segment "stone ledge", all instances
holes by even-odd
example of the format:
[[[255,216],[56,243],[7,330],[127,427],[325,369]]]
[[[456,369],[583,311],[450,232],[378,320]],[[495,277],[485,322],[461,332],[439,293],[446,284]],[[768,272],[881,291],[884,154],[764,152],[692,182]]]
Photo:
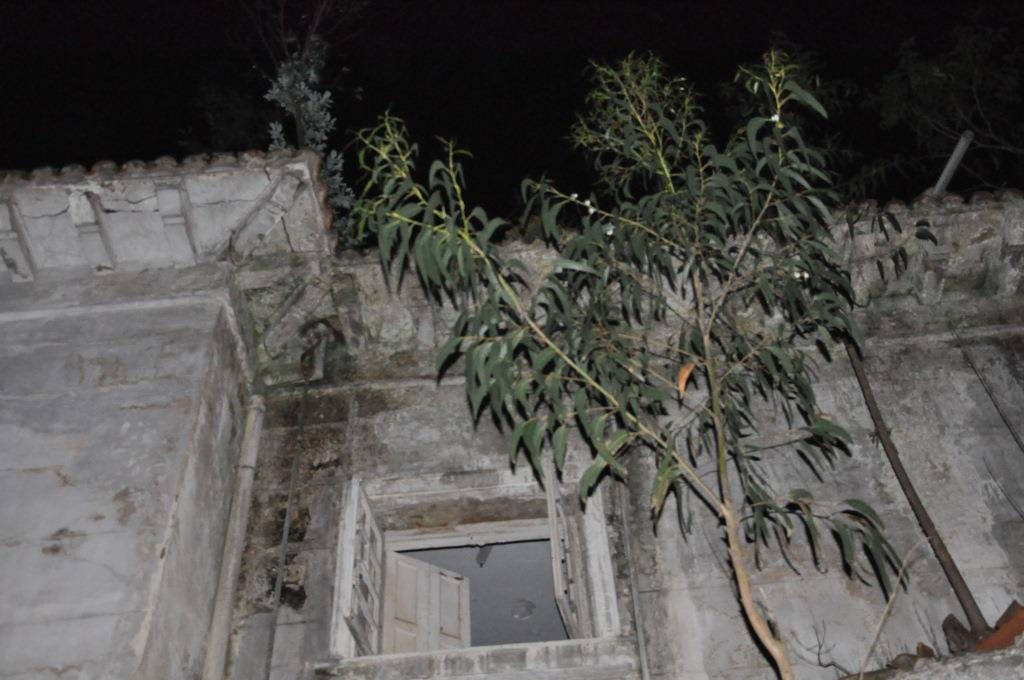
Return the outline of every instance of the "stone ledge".
[[[592,680],[634,680],[639,677],[635,640],[628,638],[596,638],[575,640],[504,645],[425,653],[396,654],[323,662],[314,665],[316,678],[340,678],[346,680],[389,680],[399,678],[407,680],[424,680],[430,678],[458,678],[462,680],[525,680],[529,679]]]

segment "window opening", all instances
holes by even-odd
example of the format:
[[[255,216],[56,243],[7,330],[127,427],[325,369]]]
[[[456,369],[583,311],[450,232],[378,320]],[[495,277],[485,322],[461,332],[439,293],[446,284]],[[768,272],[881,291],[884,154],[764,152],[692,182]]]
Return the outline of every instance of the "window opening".
[[[563,495],[553,483],[546,491],[546,516],[476,523],[382,530],[361,479],[354,478],[345,486],[338,536],[330,648],[331,657],[339,658],[396,653],[441,651],[469,647],[600,637],[618,633],[619,627],[606,536],[599,505],[590,517],[583,516],[573,494]]]
[[[388,578],[394,571],[398,579],[396,590],[400,590],[416,571],[405,562],[412,559],[442,572],[440,594],[441,644],[434,648],[443,649],[453,642],[449,631],[447,639],[444,629],[446,620],[448,631],[454,629],[460,609],[460,590],[452,585],[451,579],[461,579],[458,583],[469,595],[468,617],[469,639],[459,646],[480,646],[561,640],[569,639],[556,603],[551,562],[551,548],[548,539],[472,546],[459,546],[388,553],[402,566],[388,567]],[[403,623],[395,618],[388,618],[391,611],[386,605],[384,627],[384,653],[415,650],[388,647],[400,641],[388,632],[393,628],[400,629]],[[411,612],[412,608],[406,603],[396,608]],[[414,595],[409,588],[404,595],[410,602]],[[420,577],[420,582],[427,583],[428,579]],[[420,595],[420,602],[429,599]]]

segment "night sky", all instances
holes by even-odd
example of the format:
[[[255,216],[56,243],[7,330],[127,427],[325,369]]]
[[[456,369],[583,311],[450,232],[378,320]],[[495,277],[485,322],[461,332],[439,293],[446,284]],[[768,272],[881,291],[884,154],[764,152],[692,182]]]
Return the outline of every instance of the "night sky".
[[[476,156],[468,170],[472,188],[482,200],[506,209],[513,205],[521,178],[546,173],[570,182],[581,178],[582,163],[565,139],[574,115],[581,110],[587,84],[584,72],[589,59],[611,60],[633,50],[655,52],[709,94],[733,73],[737,64],[756,60],[777,33],[821,55],[826,73],[870,87],[895,64],[896,48],[904,38],[916,37],[921,46],[948,41],[951,27],[972,17],[978,3],[855,0],[817,2],[696,0],[615,2],[604,0],[374,0],[366,12],[355,36],[333,54],[331,74],[336,85],[339,147],[386,108],[409,121],[413,136],[427,143],[436,135],[453,137]],[[256,102],[251,113],[260,114],[266,64],[236,0],[0,0],[0,168],[26,168],[185,155],[194,150],[214,150],[203,126],[201,91],[230,91]],[[874,125],[845,122],[849,132],[879,146],[899,143],[877,133]],[[238,123],[257,141],[265,123],[257,116]],[[997,3],[981,4],[992,18],[1005,10]]]

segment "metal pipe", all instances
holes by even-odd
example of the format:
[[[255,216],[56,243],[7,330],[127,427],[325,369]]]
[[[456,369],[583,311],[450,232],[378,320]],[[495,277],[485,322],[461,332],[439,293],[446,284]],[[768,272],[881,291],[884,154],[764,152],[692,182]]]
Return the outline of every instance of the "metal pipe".
[[[897,450],[876,400],[857,348],[847,341],[846,347],[853,371],[861,390],[872,421],[886,456],[909,504],[968,620],[972,632],[979,637],[990,629],[970,589],[911,481]]]
[[[248,519],[251,503],[255,464],[257,459],[265,409],[265,399],[258,394],[250,398],[247,409],[246,420],[224,546],[213,614],[208,631],[202,678],[206,680],[223,680],[225,668],[234,599],[246,537]]]

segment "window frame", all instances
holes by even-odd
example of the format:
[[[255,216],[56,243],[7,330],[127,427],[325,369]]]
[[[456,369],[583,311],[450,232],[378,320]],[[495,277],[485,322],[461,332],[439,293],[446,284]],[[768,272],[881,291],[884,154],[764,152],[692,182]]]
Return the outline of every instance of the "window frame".
[[[547,518],[519,519],[460,524],[452,526],[405,529],[391,529],[383,532],[385,551],[402,552],[429,549],[466,546],[475,546],[537,540],[549,540],[550,536],[549,522]]]
[[[435,500],[450,497],[453,501],[469,493],[485,493],[496,504],[508,499],[546,501],[544,516],[512,518],[493,521],[456,523],[451,525],[382,529],[384,553],[435,548],[515,542],[529,540],[551,540],[554,523],[550,515],[551,491],[555,492],[565,503],[576,495],[574,477],[568,474],[549,491],[545,491],[528,470],[513,471],[468,471],[470,485],[457,483],[458,475],[441,475],[426,479],[421,476],[368,479],[361,482],[371,508],[381,503],[387,512],[414,505],[418,496],[428,496]],[[574,513],[576,539],[571,557],[586,580],[584,610],[587,620],[580,630],[585,634],[569,635],[572,640],[596,640],[620,637],[623,633],[619,614],[614,572],[601,491],[599,490],[588,500],[586,512]],[[339,618],[339,609],[335,607],[329,629],[331,656],[334,660],[391,656],[379,653],[358,655],[354,648],[338,643],[347,635],[347,623]],[[472,484],[474,475],[487,479],[488,484]],[[451,654],[451,650],[435,650],[424,654]],[[335,592],[340,591],[337,567],[335,573]],[[349,531],[339,525],[339,539]],[[544,646],[546,642],[524,644]],[[480,651],[488,646],[470,647]]]

